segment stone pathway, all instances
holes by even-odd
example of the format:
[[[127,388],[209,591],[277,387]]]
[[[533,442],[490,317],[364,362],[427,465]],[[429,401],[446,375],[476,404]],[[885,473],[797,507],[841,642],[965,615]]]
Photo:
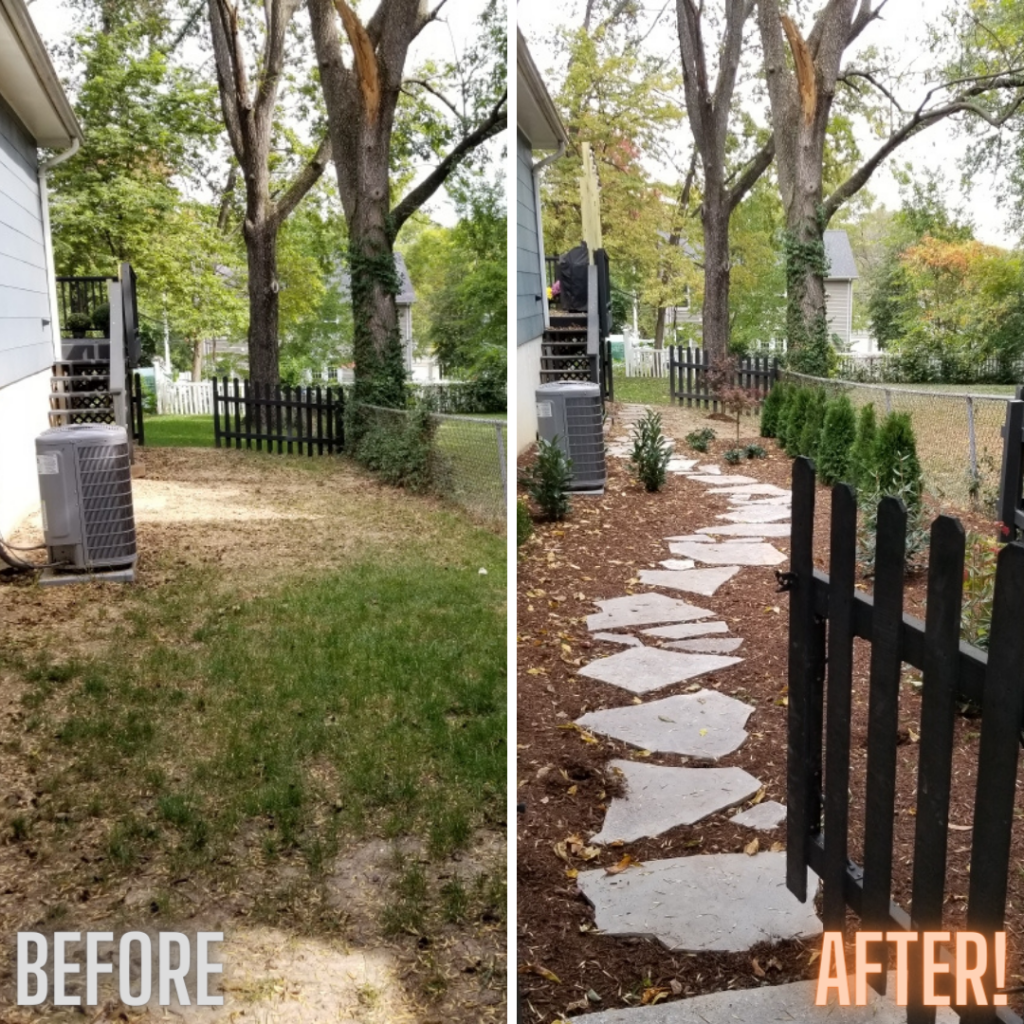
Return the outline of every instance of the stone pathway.
[[[730,627],[711,610],[649,590],[597,602],[599,610],[586,621],[595,638],[625,645],[626,649],[583,665],[578,673],[645,697],[630,704],[593,711],[576,720],[579,727],[623,741],[650,754],[672,754],[714,762],[738,749],[747,738],[746,723],[756,708],[708,686],[716,671],[740,663],[743,637],[727,635]],[[812,939],[822,931],[811,900],[801,905],[785,887],[785,852],[769,851],[754,855],[721,853],[649,861],[612,875],[603,870],[581,871],[576,882],[594,908],[597,928],[610,935],[654,936],[673,951],[743,951],[764,940]],[[707,515],[712,521],[688,534],[664,539],[668,556],[658,569],[642,569],[637,574],[641,586],[700,595],[702,605],[741,572],[766,571],[788,559],[769,540],[790,536],[790,491],[676,454],[668,468],[708,495],[725,498],[730,511]],[[747,803],[763,790],[758,779],[739,768],[675,767],[619,759],[609,766],[622,777],[623,793],[610,801],[602,828],[590,840],[597,844],[635,842]],[[810,1020],[814,1013],[802,983],[686,999],[659,1006],[592,1013],[579,1018],[595,1024],[686,1024],[691,1021]],[[785,807],[775,801],[755,802],[732,816],[732,822],[754,834],[777,827],[785,821]],[[861,1010],[857,1020],[893,1020],[883,1000]],[[688,693],[648,700],[647,694],[686,680],[695,680]],[[616,426],[627,429],[643,415],[643,407],[628,407]],[[608,453],[628,458],[629,438],[616,438]]]

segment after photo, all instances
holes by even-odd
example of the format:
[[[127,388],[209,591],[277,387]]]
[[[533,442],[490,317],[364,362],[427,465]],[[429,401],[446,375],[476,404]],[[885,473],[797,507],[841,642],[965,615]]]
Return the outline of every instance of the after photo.
[[[507,10],[498,0],[442,1],[248,0],[0,0],[0,1021],[233,1021],[486,1024],[507,1021],[507,691]]]
[[[1024,545],[1024,345],[1022,8],[1017,4],[839,0],[803,8],[770,0],[640,4],[611,0],[517,3],[516,208],[517,692],[517,1011],[520,1024],[726,1024],[769,1021],[1021,1021],[1024,840],[1019,758],[1024,722]]]

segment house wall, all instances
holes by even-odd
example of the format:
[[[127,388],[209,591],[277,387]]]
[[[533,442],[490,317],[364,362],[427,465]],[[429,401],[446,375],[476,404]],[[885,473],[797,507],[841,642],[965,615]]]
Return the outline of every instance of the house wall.
[[[50,369],[54,358],[54,334],[51,323],[49,284],[38,173],[38,158],[35,143],[0,97],[0,388]]]
[[[35,457],[34,438],[49,426],[47,414],[51,369],[47,369],[0,389],[0,438],[4,439],[0,447],[0,530],[6,538],[24,517],[38,507],[39,496]]]
[[[840,337],[844,344],[849,344],[852,324],[852,282],[841,280],[826,280],[825,285],[826,309],[830,335],[834,333]]]
[[[517,347],[517,365],[516,372],[517,392],[516,451],[520,452],[535,441],[538,427],[535,392],[540,383],[540,374],[542,339],[538,337],[527,343]]]
[[[522,133],[517,131],[517,207],[516,211],[517,245],[516,275],[517,279],[517,345],[527,344],[542,335],[544,328],[544,310],[542,297],[546,286],[543,268],[543,244],[538,235],[538,216],[535,187],[532,169],[533,164],[530,143]]]

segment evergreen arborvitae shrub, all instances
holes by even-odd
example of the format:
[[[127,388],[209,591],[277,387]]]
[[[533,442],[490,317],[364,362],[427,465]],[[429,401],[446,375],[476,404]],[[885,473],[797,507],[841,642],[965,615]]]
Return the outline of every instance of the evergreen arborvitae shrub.
[[[550,442],[543,439],[538,439],[536,460],[527,469],[520,481],[528,493],[550,520],[557,521],[565,520],[571,509],[570,489],[572,482],[572,461],[564,453],[558,443],[558,438],[554,437]]]
[[[870,403],[861,408],[858,418],[856,436],[851,457],[850,473],[851,479],[858,487],[865,487],[871,481],[874,471],[874,454],[877,431],[875,407]]]
[[[775,438],[779,447],[786,448],[788,421],[792,403],[795,399],[797,387],[788,382],[781,382],[777,386],[781,393],[775,419]]]
[[[922,473],[916,449],[916,441],[909,414],[894,412],[886,416],[879,427],[874,447],[874,460],[879,490],[883,494],[899,493],[908,506],[914,505],[919,506],[923,489]]]
[[[821,436],[824,423],[827,400],[827,396],[822,388],[813,388],[811,393],[798,444],[800,455],[817,460]]]
[[[773,438],[777,436],[779,412],[784,403],[784,395],[787,384],[781,381],[775,383],[766,397],[762,405],[760,425],[760,438]]]
[[[517,546],[520,546],[528,540],[532,535],[534,531],[533,522],[529,510],[524,502],[521,499],[517,501]]]
[[[839,482],[850,482],[851,457],[856,437],[856,417],[851,403],[847,395],[840,394],[827,403],[817,462],[818,476],[823,483],[830,485]]]
[[[632,437],[633,443],[629,462],[648,492],[658,492],[665,483],[667,467],[672,451],[668,440],[663,433],[661,415],[649,409],[643,418],[635,425]]]
[[[811,389],[806,387],[798,387],[795,393],[787,404],[787,413],[785,433],[785,448],[787,455],[794,458],[801,454],[800,447],[801,435],[813,396]]]

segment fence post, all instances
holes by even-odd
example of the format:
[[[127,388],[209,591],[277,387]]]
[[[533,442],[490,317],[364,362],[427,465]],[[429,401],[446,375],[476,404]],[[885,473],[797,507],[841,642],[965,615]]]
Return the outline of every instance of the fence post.
[[[967,414],[969,442],[969,466],[972,483],[976,485],[979,480],[976,443],[973,400],[971,395],[965,396],[967,410]]]
[[[217,379],[215,376],[212,381],[213,405],[215,444],[217,448],[221,448],[221,431],[218,394],[217,385]]]
[[[891,393],[889,389],[884,389],[886,412],[886,414],[890,414],[892,412],[891,401]]]
[[[495,424],[498,453],[498,459],[503,491],[503,499],[507,504],[507,476],[505,447],[504,440],[502,436],[502,424],[499,422]]]
[[[1015,400],[1007,403],[1006,419],[1003,430],[1004,448],[1000,478],[999,507],[999,516],[1004,525],[1009,528],[1011,537],[1016,540],[1018,533],[1016,518],[1022,490],[1022,439],[1024,439],[1024,401]]]

